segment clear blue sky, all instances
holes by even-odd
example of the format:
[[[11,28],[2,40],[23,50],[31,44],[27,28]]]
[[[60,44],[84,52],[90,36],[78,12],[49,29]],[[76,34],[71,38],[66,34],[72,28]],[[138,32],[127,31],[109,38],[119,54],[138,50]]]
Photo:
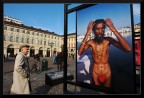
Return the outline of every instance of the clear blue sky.
[[[27,4],[4,4],[4,15],[10,16],[14,18],[22,20],[23,24],[27,25],[28,26],[32,26],[38,28],[40,28],[45,30],[49,30],[50,32],[54,32],[61,35],[64,34],[64,4],[31,4],[25,3]]]
[[[93,6],[89,8],[78,11],[77,18],[78,16],[77,21],[77,34],[80,35],[85,34],[87,29],[87,26],[90,21],[90,20],[94,19],[92,20],[101,19],[110,18],[113,22],[116,28],[126,27],[127,26],[131,27],[131,20],[130,5],[128,4],[102,4],[94,6]],[[139,23],[140,22],[138,18],[139,18],[138,16],[136,21],[135,19],[135,23]],[[134,16],[136,16],[135,13],[137,12],[134,12]]]
[[[4,4],[4,15],[10,16],[11,17],[22,20],[23,24],[28,26],[32,26],[38,28],[44,29],[45,30],[49,30],[51,32],[55,32],[57,34],[63,35],[64,33],[64,4],[30,4],[26,3],[24,4],[18,3],[14,4],[15,3],[11,4]],[[72,33],[76,32],[76,12],[75,12],[68,14],[68,33]],[[116,14],[112,16],[108,11],[105,11],[105,13],[106,15],[103,16],[102,15],[98,17],[104,18],[105,18],[107,14],[108,17],[109,16],[113,18],[120,14],[121,15],[122,13],[123,12],[118,13],[115,8],[114,10],[110,5],[109,7],[105,7],[106,10],[113,10],[115,13]],[[140,16],[138,16],[139,10],[139,4],[137,4],[136,6],[135,4],[135,9],[134,13],[136,13],[136,15],[134,16],[136,19],[135,23],[139,23],[140,20],[139,19]],[[85,15],[81,18],[84,19],[85,17],[89,17],[86,19],[97,18],[97,17],[94,17],[92,13],[92,15],[88,15],[84,14]],[[100,8],[100,7],[96,10],[94,10],[95,14],[94,12],[95,16],[97,12],[95,11],[104,10],[104,8]],[[73,4],[73,6],[69,6],[69,8],[71,8],[80,4]],[[126,10],[122,7],[121,6],[121,10],[125,11]],[[84,20],[88,22],[90,20]],[[120,19],[122,16],[119,16]],[[90,12],[91,13],[93,10],[90,11]],[[118,19],[117,21],[119,21]]]
[[[140,4],[133,4],[133,8],[134,16],[134,24],[140,23]]]

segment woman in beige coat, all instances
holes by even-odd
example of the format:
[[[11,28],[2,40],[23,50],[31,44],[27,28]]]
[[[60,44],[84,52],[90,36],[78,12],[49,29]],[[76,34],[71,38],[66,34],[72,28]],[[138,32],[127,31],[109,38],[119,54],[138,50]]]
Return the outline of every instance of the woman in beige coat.
[[[30,94],[30,83],[29,85],[30,81],[29,83],[30,79],[30,73],[28,59],[27,61],[26,55],[28,54],[29,50],[29,45],[22,45],[20,48],[20,53],[16,56],[14,69],[13,76],[13,83],[11,89],[11,94]]]

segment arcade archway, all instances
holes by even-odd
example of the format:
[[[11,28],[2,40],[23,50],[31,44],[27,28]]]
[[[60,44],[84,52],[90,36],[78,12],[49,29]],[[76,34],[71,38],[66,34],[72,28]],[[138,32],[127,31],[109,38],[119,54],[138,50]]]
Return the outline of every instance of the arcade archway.
[[[50,57],[50,48],[48,48],[47,51],[47,57]]]
[[[39,53],[40,57],[43,57],[43,48],[41,46],[39,49]]]
[[[14,45],[10,44],[9,46],[8,44],[7,51],[7,57],[15,57],[14,52]]]
[[[33,57],[35,54],[35,48],[32,46],[30,49],[30,57]]]

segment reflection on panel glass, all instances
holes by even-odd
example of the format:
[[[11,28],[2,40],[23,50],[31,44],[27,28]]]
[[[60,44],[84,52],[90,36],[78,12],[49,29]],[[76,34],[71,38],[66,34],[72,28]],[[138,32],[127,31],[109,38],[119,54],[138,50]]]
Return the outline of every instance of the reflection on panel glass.
[[[135,34],[134,32],[135,38],[135,59],[136,65],[141,65],[140,60],[140,47],[141,49],[140,40],[140,32],[141,34],[140,30],[141,26],[140,21],[140,4],[133,4],[133,9],[134,23],[134,30]]]
[[[77,14],[77,82],[86,83],[87,83],[94,86],[100,86],[108,88],[112,88],[115,91],[134,93],[135,89],[134,85],[133,56],[132,36],[131,23],[130,5],[128,4],[100,4],[78,11]]]
[[[141,65],[140,60],[140,40],[135,40],[135,53],[136,65]]]
[[[68,55],[67,62],[69,66],[67,68],[68,71],[72,72],[73,76],[74,74],[74,79],[71,81],[75,82],[76,80],[76,70],[75,72],[76,68],[76,12],[71,12],[73,13],[68,14],[68,27],[67,42],[67,51]]]

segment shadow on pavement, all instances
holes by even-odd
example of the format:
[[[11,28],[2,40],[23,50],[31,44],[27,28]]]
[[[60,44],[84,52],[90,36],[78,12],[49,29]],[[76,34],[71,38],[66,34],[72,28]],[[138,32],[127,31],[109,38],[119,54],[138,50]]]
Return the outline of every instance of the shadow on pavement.
[[[46,71],[52,69],[53,69],[53,67],[49,67],[49,69],[48,67]]]
[[[33,90],[37,91],[32,93],[30,94],[48,94],[49,90],[53,87],[47,85],[43,85],[41,86],[40,86]]]

